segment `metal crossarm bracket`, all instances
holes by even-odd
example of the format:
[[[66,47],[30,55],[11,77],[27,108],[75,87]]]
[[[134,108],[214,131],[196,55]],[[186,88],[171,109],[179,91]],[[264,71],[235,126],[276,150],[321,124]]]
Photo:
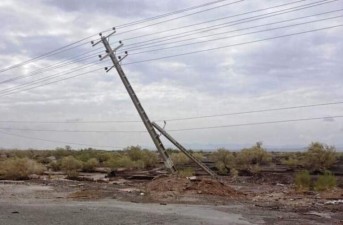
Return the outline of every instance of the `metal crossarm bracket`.
[[[108,52],[106,51],[107,54],[104,56],[100,58],[100,62],[101,61],[117,51],[117,50],[123,46],[123,44],[120,40],[119,44],[120,42],[120,45],[114,49],[109,50]]]
[[[129,52],[125,51],[125,55],[123,57],[119,56],[118,55],[119,62],[120,62],[125,59],[128,55],[128,53]]]
[[[100,39],[100,40],[96,42],[92,41],[91,40],[92,47],[93,47],[102,42],[102,37],[103,39],[102,33],[99,33]],[[105,38],[109,38],[111,36],[116,33],[116,28],[114,27],[112,28],[113,32],[107,35]]]
[[[111,66],[110,68],[106,67],[104,68],[106,72],[108,72],[116,66]]]

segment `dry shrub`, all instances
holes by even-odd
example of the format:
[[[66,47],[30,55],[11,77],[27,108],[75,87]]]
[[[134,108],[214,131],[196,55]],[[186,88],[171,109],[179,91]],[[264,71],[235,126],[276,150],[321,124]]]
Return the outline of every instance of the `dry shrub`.
[[[332,167],[335,163],[337,159],[336,149],[332,146],[325,145],[321,143],[317,142],[313,143],[311,143],[305,155],[305,163],[307,168],[313,171],[324,171]]]
[[[218,149],[215,153],[214,151],[210,156],[211,160],[215,161],[215,165],[218,170],[220,174],[227,174],[233,166],[234,162],[234,157],[232,154],[232,153],[225,149],[221,148],[222,149]]]
[[[172,153],[170,156],[171,159],[175,165],[184,165],[188,163],[190,159],[183,153],[179,152],[177,153]]]
[[[64,158],[63,158],[61,162],[61,168],[66,174],[68,178],[76,178],[79,174],[78,170],[80,170],[81,169],[83,165],[82,161],[79,160],[74,158],[73,156],[68,156]]]
[[[48,168],[54,171],[61,171],[61,160],[57,160],[59,161],[52,161],[50,164],[49,162]]]
[[[287,159],[282,160],[282,162],[285,166],[286,165],[290,168],[294,170],[295,169],[299,167],[302,167],[304,163],[303,164],[303,160],[295,157],[290,157]]]
[[[238,169],[248,171],[252,173],[256,173],[260,172],[260,166],[263,165],[267,165],[271,162],[272,158],[271,154],[266,151],[262,146],[262,143],[258,142],[256,145],[250,148],[241,150],[237,155],[236,162],[236,166]]]
[[[155,153],[145,149],[143,151],[140,146],[132,146],[128,148],[127,147],[126,152],[129,158],[133,161],[135,165],[134,166],[138,168],[151,168],[155,166],[158,162],[158,158],[156,154]]]
[[[95,168],[99,166],[99,162],[96,158],[92,158],[90,159],[84,163],[83,164],[83,171],[88,172],[92,172],[96,169]]]
[[[112,157],[111,159],[106,162],[106,166],[112,169],[124,168],[128,169],[132,169],[136,167],[135,162],[130,159],[127,155],[122,155],[120,156]]]
[[[299,191],[308,191],[310,189],[311,185],[311,178],[309,172],[310,171],[305,170],[304,171],[298,172],[295,177],[295,182],[296,190]]]
[[[14,179],[12,180],[28,179],[29,175],[36,174],[42,174],[46,169],[43,165],[31,159],[25,158],[10,158],[0,163],[0,177],[3,179]]]
[[[204,156],[201,152],[195,152],[191,154],[193,155],[192,156],[196,159],[200,161],[204,160],[205,157]]]
[[[314,189],[317,191],[324,191],[332,189],[335,187],[336,187],[336,177],[329,171],[325,171],[323,175],[320,175],[316,182],[315,181]]]

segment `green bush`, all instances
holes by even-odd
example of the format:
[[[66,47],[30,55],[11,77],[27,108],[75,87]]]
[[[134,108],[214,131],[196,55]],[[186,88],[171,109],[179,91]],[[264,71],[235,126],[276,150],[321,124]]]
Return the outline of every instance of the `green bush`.
[[[225,149],[221,148],[222,149],[219,149],[215,152],[214,152],[210,155],[210,159],[214,161],[216,167],[221,174],[226,174],[229,172],[230,168],[233,168],[234,164],[234,157],[232,154],[232,153]]]
[[[305,170],[304,171],[298,172],[295,177],[295,185],[297,190],[300,191],[308,191],[310,189],[311,185],[311,178],[309,172],[310,171]]]
[[[134,163],[136,168],[150,168],[154,167],[158,163],[158,159],[157,155],[153,152],[145,149],[143,150],[138,146],[132,146],[128,148],[127,147],[126,152],[128,156]]]
[[[302,167],[304,164],[302,159],[294,158],[296,157],[289,157],[288,159],[284,159],[280,162],[283,162],[281,163],[288,166],[289,168],[294,169],[299,168],[297,167]]]
[[[258,173],[260,170],[260,166],[263,165],[267,165],[271,162],[272,158],[272,155],[265,150],[262,146],[262,143],[258,142],[256,145],[250,148],[241,150],[237,155],[235,164],[238,169],[248,171],[252,173]]]
[[[321,143],[317,142],[313,143],[311,143],[306,153],[305,154],[305,159],[306,167],[311,170],[314,171],[324,171],[332,167],[335,163],[337,159],[336,149],[332,146],[325,145]]]
[[[336,178],[332,173],[332,172],[326,170],[322,176],[321,174],[315,183],[314,188],[317,191],[323,191],[333,189],[335,186],[336,188]]]
[[[57,160],[59,161],[54,161],[49,164],[48,167],[49,168],[54,171],[61,171],[61,160]]]
[[[204,160],[204,158],[205,158],[203,154],[199,152],[195,152],[191,154],[193,155],[192,156],[196,159],[200,161]]]
[[[190,159],[183,153],[181,152],[177,152],[179,153],[172,153],[170,156],[171,160],[173,161],[174,165],[184,165],[188,163]]]
[[[63,172],[65,172],[68,178],[76,178],[79,174],[78,170],[80,170],[81,169],[83,165],[82,161],[81,161],[77,159],[72,156],[67,156],[61,160],[61,168]]]
[[[99,166],[99,162],[96,158],[92,158],[87,161],[88,162],[83,163],[83,171],[88,172],[92,172],[96,169],[95,168]]]
[[[42,174],[46,169],[43,165],[31,159],[25,158],[11,158],[0,162],[0,175],[1,179],[14,179],[12,180],[28,179],[29,175],[36,174]]]
[[[112,169],[125,168],[130,169],[135,168],[135,163],[126,155],[122,155],[120,156],[116,156],[111,158],[110,160],[106,161],[106,166]]]

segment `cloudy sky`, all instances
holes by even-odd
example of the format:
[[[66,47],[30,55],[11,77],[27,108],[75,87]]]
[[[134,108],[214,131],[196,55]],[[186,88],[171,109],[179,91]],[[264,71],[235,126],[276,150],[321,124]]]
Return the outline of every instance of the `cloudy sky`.
[[[116,53],[121,56],[126,49],[130,55],[122,61],[122,66],[151,120],[163,124],[163,120],[167,121],[166,130],[187,148],[208,149],[223,147],[234,149],[250,146],[261,140],[269,149],[282,148],[305,147],[314,140],[343,148],[343,104],[334,104],[310,107],[181,120],[174,119],[206,116],[331,103],[343,102],[343,43],[343,0],[337,0],[259,0],[229,0],[206,5],[212,0],[99,0],[95,1],[51,0],[39,1],[1,0],[0,5],[1,28],[0,45],[0,148],[53,148],[70,144],[73,148],[94,147],[105,149],[121,148],[130,145],[153,146],[136,111],[115,70],[105,73],[103,67],[112,65],[108,58],[99,63],[97,54],[105,52],[102,43],[92,47],[90,41],[99,39],[98,33],[108,34],[115,25],[117,32],[109,40],[114,49],[122,39],[124,46]],[[265,122],[299,120],[306,121],[256,124]],[[51,55],[43,55],[60,47],[65,47]],[[10,66],[19,64],[31,59],[35,59],[6,70]],[[212,128],[191,130],[186,129],[206,127]],[[177,12],[166,16],[156,17],[171,12]],[[199,4],[204,6],[191,9]]]

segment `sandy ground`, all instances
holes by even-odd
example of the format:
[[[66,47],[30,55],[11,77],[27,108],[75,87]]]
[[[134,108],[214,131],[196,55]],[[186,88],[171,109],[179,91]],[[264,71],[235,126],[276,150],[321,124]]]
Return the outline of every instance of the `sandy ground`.
[[[343,204],[328,205],[324,204],[331,199],[338,199],[343,197],[341,188],[331,193],[326,193],[326,196],[309,193],[305,195],[295,194],[289,186],[278,184],[269,184],[252,185],[246,182],[231,185],[232,188],[245,194],[230,196],[216,196],[200,193],[186,187],[187,191],[182,194],[176,192],[171,188],[167,192],[164,186],[162,192],[147,192],[147,181],[129,181],[121,179],[108,183],[103,183],[80,181],[72,181],[63,179],[51,180],[40,180],[18,181],[0,181],[0,225],[29,224],[29,225],[62,224],[66,225],[93,224],[274,224],[278,225],[297,224],[343,224]]]

